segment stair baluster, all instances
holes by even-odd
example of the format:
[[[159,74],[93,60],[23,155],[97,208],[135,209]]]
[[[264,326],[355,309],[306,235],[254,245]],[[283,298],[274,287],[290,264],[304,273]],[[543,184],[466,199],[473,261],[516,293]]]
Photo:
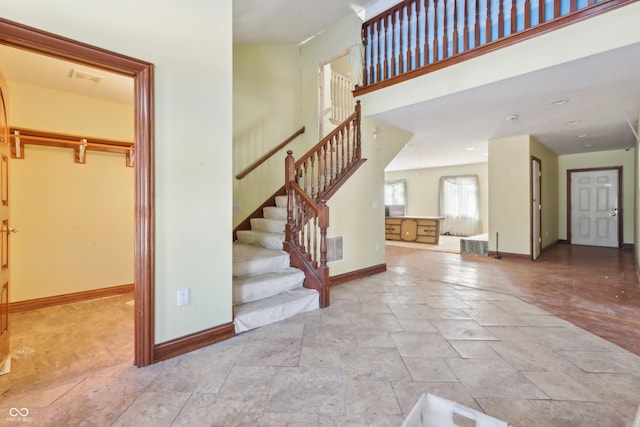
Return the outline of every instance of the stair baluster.
[[[304,271],[306,277],[304,287],[316,289],[320,294],[320,307],[329,306],[329,269],[327,265],[327,250],[326,237],[329,224],[329,209],[326,202],[348,178],[366,160],[361,158],[360,133],[360,105],[358,101],[354,112],[349,118],[323,139],[306,154],[296,161],[290,149],[285,160],[285,183],[287,198],[287,222],[283,247],[290,254],[292,266]]]

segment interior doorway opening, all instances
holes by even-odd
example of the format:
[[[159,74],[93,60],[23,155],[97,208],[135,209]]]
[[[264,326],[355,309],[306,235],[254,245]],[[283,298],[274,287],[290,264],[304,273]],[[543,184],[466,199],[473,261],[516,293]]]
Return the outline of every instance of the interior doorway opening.
[[[541,252],[542,235],[541,228],[542,209],[541,200],[542,167],[541,160],[532,156],[531,163],[531,254],[532,260],[536,260],[539,256]]]
[[[61,59],[84,64],[90,64],[95,67],[129,76],[134,79],[134,144],[135,148],[134,161],[134,277],[135,301],[134,316],[134,363],[138,366],[145,366],[154,362],[154,269],[152,256],[154,245],[153,109],[153,65],[149,63],[82,43],[0,18],[0,44],[52,56]]]
[[[351,49],[347,49],[320,63],[319,68],[319,106],[318,110],[319,138],[322,139],[351,115],[354,111],[355,101],[352,92],[354,90],[355,84],[353,77],[353,67],[351,59]]]

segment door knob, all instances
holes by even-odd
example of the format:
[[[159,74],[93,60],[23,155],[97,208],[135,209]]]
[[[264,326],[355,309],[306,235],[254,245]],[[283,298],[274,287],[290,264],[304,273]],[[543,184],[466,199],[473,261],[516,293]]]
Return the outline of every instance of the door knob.
[[[10,233],[14,233],[14,234],[18,232],[18,229],[12,227],[8,227],[8,232]]]

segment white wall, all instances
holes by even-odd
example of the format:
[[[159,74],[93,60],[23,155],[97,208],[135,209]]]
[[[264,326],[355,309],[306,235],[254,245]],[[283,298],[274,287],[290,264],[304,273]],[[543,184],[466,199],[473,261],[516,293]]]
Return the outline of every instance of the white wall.
[[[478,234],[488,233],[488,162],[437,168],[431,168],[389,172],[385,172],[385,181],[402,179],[406,180],[407,192],[407,216],[439,216],[439,181],[442,176],[477,175],[479,179],[480,213],[480,224]]]
[[[192,0],[187,3],[145,0],[133,1],[119,0],[86,2],[78,0],[23,0],[3,3],[2,14],[4,18],[153,63],[155,67],[155,158],[156,236],[155,259],[156,286],[155,293],[155,342],[159,343],[230,322],[232,318],[231,288],[232,124],[232,3],[224,0]],[[176,307],[176,290],[187,287],[191,289],[192,305]]]

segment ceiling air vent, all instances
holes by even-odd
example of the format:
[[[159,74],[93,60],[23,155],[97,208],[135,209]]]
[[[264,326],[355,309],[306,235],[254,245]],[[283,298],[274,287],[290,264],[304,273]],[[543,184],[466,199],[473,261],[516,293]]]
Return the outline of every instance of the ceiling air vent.
[[[76,79],[87,80],[97,84],[101,82],[103,78],[103,77],[93,74],[92,74],[82,71],[76,69],[72,69],[69,74],[69,77]]]

